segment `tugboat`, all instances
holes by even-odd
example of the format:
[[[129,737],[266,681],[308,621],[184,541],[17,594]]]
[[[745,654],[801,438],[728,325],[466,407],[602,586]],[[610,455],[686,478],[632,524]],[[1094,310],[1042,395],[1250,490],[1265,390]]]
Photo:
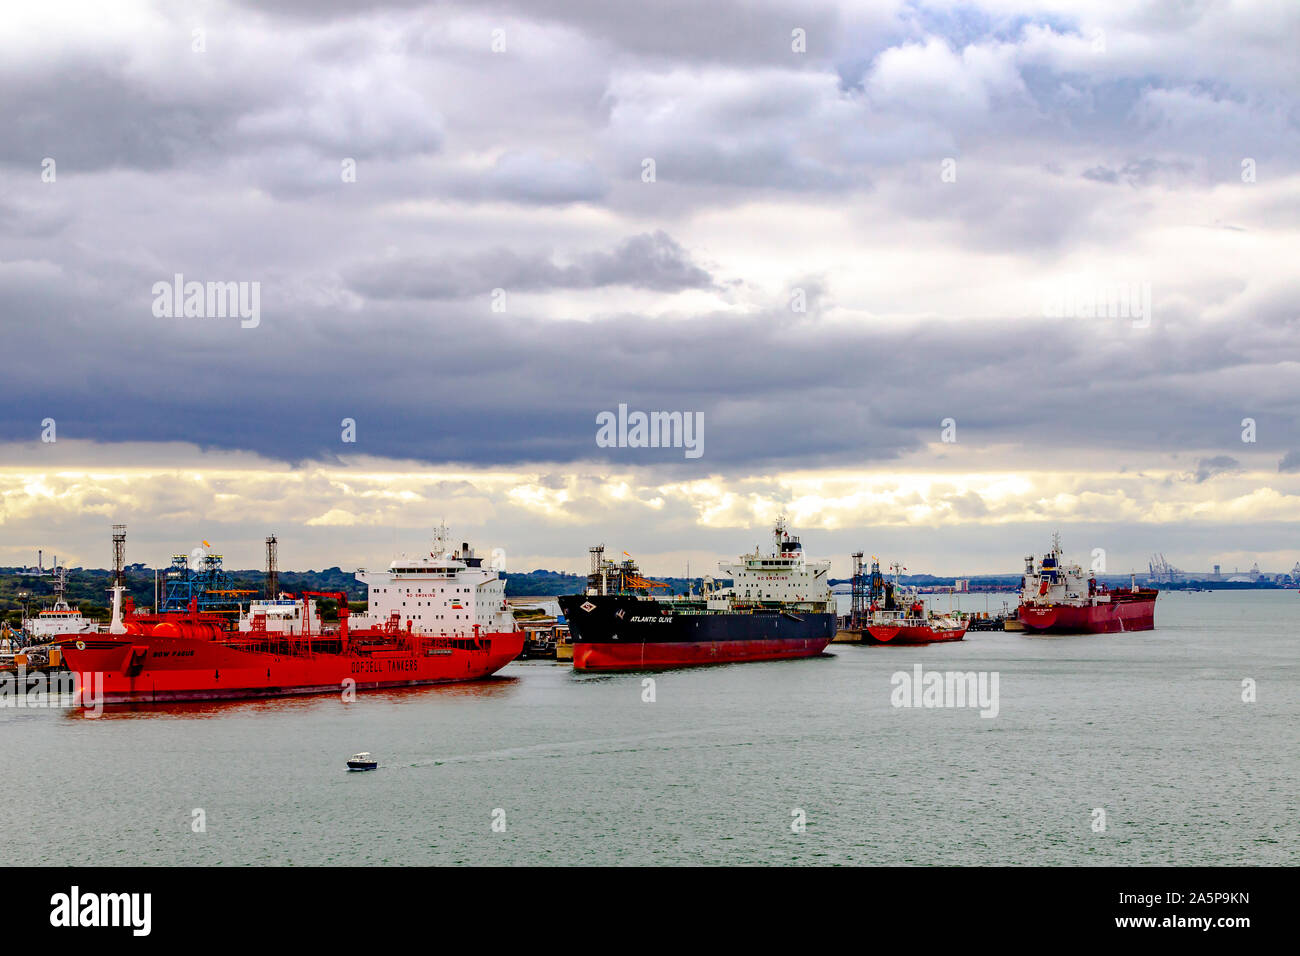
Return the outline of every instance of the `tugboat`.
[[[1029,630],[1054,633],[1108,633],[1154,629],[1154,607],[1159,593],[1157,589],[1139,587],[1133,578],[1130,588],[1110,590],[1093,576],[1086,578],[1080,565],[1064,565],[1059,532],[1053,535],[1052,548],[1036,565],[1032,555],[1026,557],[1026,570],[1021,586],[1021,598],[1017,613],[1018,620]]]
[[[559,596],[558,601],[571,630],[574,670],[648,670],[711,664],[819,656],[836,634],[835,601],[828,582],[830,562],[807,563],[798,537],[789,534],[782,516],[774,529],[775,546],[771,553],[754,552],[741,556],[739,563],[719,565],[719,575],[733,583],[722,588],[706,577],[702,594],[673,597],[653,595],[669,585],[644,578],[629,554],[622,563],[605,560],[603,545],[591,548],[592,568],[585,594]]]
[[[23,619],[21,629],[32,643],[42,643],[55,636],[73,634],[91,634],[100,630],[97,622],[82,615],[79,608],[75,608],[68,604],[66,597],[67,582],[65,569],[61,567],[54,571],[54,601],[51,607],[39,611],[36,616]]]
[[[347,764],[349,771],[365,771],[376,770],[378,767],[378,761],[372,757],[371,753],[367,752],[361,752],[354,755],[348,759]]]

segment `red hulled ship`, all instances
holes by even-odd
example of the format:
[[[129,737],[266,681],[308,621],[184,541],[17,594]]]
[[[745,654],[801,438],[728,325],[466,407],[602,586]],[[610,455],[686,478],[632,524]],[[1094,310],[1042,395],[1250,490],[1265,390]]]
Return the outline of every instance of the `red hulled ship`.
[[[895,580],[886,581],[881,573],[878,560],[874,559],[869,580],[861,573],[861,552],[855,554],[853,630],[859,631],[864,642],[877,644],[916,645],[962,640],[967,630],[965,623],[954,617],[928,612],[923,599],[915,589],[906,588],[898,581],[903,568],[897,563],[891,566]],[[864,600],[870,603],[864,608],[860,607]]]
[[[1092,577],[1086,577],[1080,565],[1064,565],[1059,535],[1054,535],[1052,550],[1036,564],[1033,555],[1026,557],[1026,570],[1021,589],[1021,600],[1017,613],[1018,619],[1026,628],[1041,632],[1068,633],[1108,633],[1154,629],[1154,610],[1159,590],[1139,587],[1134,582],[1129,588],[1109,589]]]
[[[871,643],[903,645],[926,644],[962,640],[966,631],[965,625],[953,619],[926,617],[923,610],[892,620],[874,620],[863,630]]]
[[[504,600],[504,581],[465,545],[454,553],[436,548],[425,556],[395,559],[386,572],[356,574],[369,588],[367,613],[351,617],[344,593],[307,592],[248,603],[246,609],[235,603],[242,592],[229,588],[218,555],[174,558],[165,602],[156,613],[137,614],[119,584],[114,590],[114,617],[107,633],[65,635],[58,640],[67,666],[78,675],[78,684],[106,703],[248,698],[378,689],[479,679],[491,675],[520,654],[525,640]],[[314,597],[334,598],[338,606],[338,624],[326,625],[317,611]]]

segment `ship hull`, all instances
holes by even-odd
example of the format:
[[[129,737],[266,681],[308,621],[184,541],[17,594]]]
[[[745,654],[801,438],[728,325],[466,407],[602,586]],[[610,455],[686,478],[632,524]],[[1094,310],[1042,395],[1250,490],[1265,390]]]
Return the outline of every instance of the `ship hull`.
[[[272,653],[201,638],[103,635],[62,644],[66,666],[77,675],[78,684],[106,704],[255,698],[363,691],[475,680],[489,676],[518,656],[523,647],[524,632],[488,634],[475,639],[426,639],[415,649],[403,647],[344,653]]]
[[[836,624],[835,614],[783,611],[676,613],[657,602],[619,596],[588,597],[570,594],[559,599],[572,635],[574,669],[589,671],[654,670],[717,664],[813,657],[821,654],[834,637]]]
[[[1155,597],[1147,599],[1122,601],[1088,606],[1060,605],[1019,605],[1017,617],[1027,630],[1043,633],[1112,633],[1150,630],[1154,628]]]
[[[869,643],[904,645],[916,645],[963,640],[966,628],[937,629],[925,625],[868,625],[863,632],[864,639]]]

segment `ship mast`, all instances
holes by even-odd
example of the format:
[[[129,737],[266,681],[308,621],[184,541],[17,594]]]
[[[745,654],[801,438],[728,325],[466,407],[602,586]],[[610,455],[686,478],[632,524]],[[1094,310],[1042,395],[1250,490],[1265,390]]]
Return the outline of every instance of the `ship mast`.
[[[445,522],[441,522],[439,526],[434,529],[431,556],[438,558],[450,558],[450,553],[447,547],[447,542],[450,540],[449,535],[449,530],[445,524]]]
[[[112,592],[112,616],[109,628],[110,634],[122,634],[127,631],[123,620],[123,597],[125,590],[125,550],[126,528],[125,524],[114,524],[112,530],[114,565],[114,572]]]
[[[66,594],[66,569],[60,568],[55,571],[54,586],[54,591],[55,599],[53,609],[57,611],[69,609],[66,603],[65,592]]]

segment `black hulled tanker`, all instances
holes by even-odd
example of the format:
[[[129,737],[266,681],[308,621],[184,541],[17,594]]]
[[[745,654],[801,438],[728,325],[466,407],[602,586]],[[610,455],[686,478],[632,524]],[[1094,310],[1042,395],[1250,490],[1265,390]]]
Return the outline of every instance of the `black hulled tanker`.
[[[775,527],[775,551],[766,554],[756,551],[741,557],[738,563],[720,565],[720,575],[733,581],[729,587],[716,587],[706,578],[703,594],[672,598],[653,595],[668,586],[643,578],[631,558],[616,563],[603,558],[603,549],[593,549],[593,565],[585,594],[561,596],[558,600],[569,625],[574,648],[573,663],[578,670],[647,670],[708,664],[818,656],[834,637],[836,626],[835,600],[829,585],[830,563],[806,563],[798,537],[788,535],[783,518]]]

